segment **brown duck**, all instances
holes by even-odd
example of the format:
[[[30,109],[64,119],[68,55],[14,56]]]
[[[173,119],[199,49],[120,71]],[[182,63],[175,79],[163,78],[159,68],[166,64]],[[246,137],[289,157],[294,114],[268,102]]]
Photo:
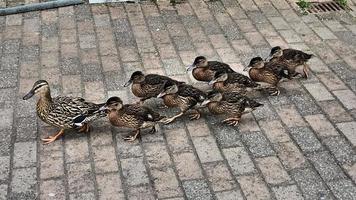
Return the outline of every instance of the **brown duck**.
[[[166,106],[171,107],[178,107],[181,111],[180,113],[170,118],[165,119],[163,122],[167,124],[173,121],[177,118],[181,116],[189,110],[193,110],[193,114],[190,115],[191,120],[200,118],[200,113],[197,109],[192,108],[199,103],[203,102],[206,96],[206,94],[202,91],[190,85],[184,84],[178,84],[171,82],[167,82],[165,83],[163,91],[156,97],[161,98],[163,98],[163,101]]]
[[[121,127],[125,127],[135,129],[132,135],[123,138],[128,141],[133,141],[139,136],[141,129],[151,128],[150,133],[156,132],[155,126],[157,122],[164,118],[164,117],[147,107],[141,106],[137,104],[123,104],[122,100],[118,97],[112,97],[107,100],[105,106],[101,109],[108,110],[108,116],[110,123],[114,126]]]
[[[92,121],[98,118],[107,116],[105,112],[100,110],[100,107],[105,104],[97,104],[85,101],[83,98],[77,97],[63,97],[59,96],[53,98],[51,95],[49,85],[47,81],[43,80],[39,80],[34,83],[32,88],[23,98],[25,101],[35,95],[39,97],[36,108],[37,114],[40,119],[46,123],[50,125],[55,127],[60,128],[60,131],[53,136],[50,136],[41,140],[46,144],[53,142],[63,134],[64,134],[65,130],[70,129],[80,128],[78,132],[89,132],[90,129],[89,124]]]
[[[242,74],[235,72],[231,73],[227,73],[223,71],[219,71],[215,73],[214,78],[213,80],[209,82],[209,85],[212,85],[213,89],[220,92],[238,92],[242,94],[244,94],[247,92],[247,88],[255,88],[259,86],[259,85],[248,77]]]
[[[144,75],[141,71],[137,71],[133,73],[132,74],[128,82],[126,82],[124,86],[126,87],[132,84],[131,89],[132,92],[135,96],[140,98],[141,105],[144,101],[153,97],[157,97],[157,95],[161,93],[163,86],[166,82],[170,82],[180,84],[184,82],[179,82],[168,77],[156,74],[150,74]]]
[[[289,73],[287,67],[283,66],[280,67],[275,65],[275,63],[270,63],[272,62],[265,63],[261,57],[256,57],[252,59],[251,60],[248,66],[244,68],[244,71],[248,71],[250,78],[254,81],[259,83],[260,84],[264,83],[267,87],[268,92],[269,91],[270,95],[279,95],[280,92],[277,86],[281,79],[283,78],[290,77],[285,73]]]
[[[279,64],[282,64],[287,66],[288,67],[288,71],[289,77],[296,77],[297,75],[301,75],[305,78],[308,78],[308,74],[310,70],[308,64],[307,66],[307,61],[313,57],[313,54],[309,54],[305,53],[302,51],[294,49],[282,49],[281,47],[277,46],[272,48],[269,56],[270,60],[269,61]],[[299,68],[302,67],[302,69]]]
[[[215,72],[220,71],[226,72],[227,73],[231,73],[235,71],[233,70],[232,70],[228,64],[223,63],[216,61],[207,61],[207,59],[203,56],[200,56],[196,57],[192,65],[188,66],[187,71],[191,71],[192,69],[192,74],[195,79],[199,81],[202,81],[207,82],[211,81],[214,77]]]
[[[201,105],[206,105],[211,113],[217,115],[226,115],[229,117],[221,122],[232,126],[236,126],[239,122],[243,114],[250,112],[254,110],[258,107],[263,106],[263,104],[257,102],[251,99],[236,92],[221,93],[214,91],[209,93],[207,98]]]

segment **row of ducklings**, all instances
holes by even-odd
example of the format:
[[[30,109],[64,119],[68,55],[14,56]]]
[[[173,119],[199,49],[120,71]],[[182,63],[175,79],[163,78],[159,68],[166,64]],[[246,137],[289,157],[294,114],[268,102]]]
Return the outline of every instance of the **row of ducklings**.
[[[36,109],[40,119],[46,123],[55,127],[60,128],[60,131],[53,136],[41,139],[47,144],[53,142],[63,134],[66,129],[75,129],[79,128],[79,132],[89,132],[90,128],[89,123],[97,118],[108,116],[110,123],[114,126],[131,128],[136,130],[131,134],[123,139],[133,142],[139,135],[141,129],[150,128],[150,133],[156,132],[155,125],[158,121],[167,124],[190,111],[190,119],[200,119],[200,113],[196,105],[199,104],[208,107],[209,111],[214,114],[224,114],[228,116],[222,122],[235,126],[238,124],[240,119],[243,114],[251,111],[263,105],[255,101],[245,95],[248,88],[261,88],[261,81],[268,84],[267,90],[272,95],[278,95],[279,91],[277,87],[278,82],[283,78],[291,78],[301,74],[306,78],[308,75],[308,68],[305,63],[312,55],[296,50],[274,47],[271,51],[271,58],[265,61],[259,57],[253,58],[250,63],[245,69],[249,69],[250,78],[234,71],[227,64],[215,61],[209,61],[204,57],[200,56],[195,59],[193,65],[189,66],[187,70],[192,70],[193,77],[198,80],[208,82],[212,85],[213,91],[205,92],[188,84],[161,75],[151,74],[146,75],[139,71],[134,72],[125,86],[131,85],[131,90],[134,95],[140,98],[140,102],[135,104],[124,104],[119,97],[110,97],[105,104],[97,104],[85,101],[83,98],[76,97],[51,97],[48,81],[40,80],[35,83],[30,91],[22,98],[26,100],[37,94],[39,97]],[[171,118],[164,117],[150,108],[143,106],[143,102],[148,98],[162,98],[165,105],[169,107],[178,107],[181,112]],[[296,70],[298,65],[303,65],[302,73]]]

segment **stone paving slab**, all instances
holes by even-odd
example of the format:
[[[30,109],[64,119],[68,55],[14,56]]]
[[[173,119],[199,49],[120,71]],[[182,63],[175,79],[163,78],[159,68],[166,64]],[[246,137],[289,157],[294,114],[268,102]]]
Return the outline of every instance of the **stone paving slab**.
[[[356,19],[348,14],[329,16],[325,19],[312,15],[300,15],[295,9],[294,1],[270,0],[229,0],[211,1],[191,0],[172,6],[167,1],[156,4],[148,1],[138,4],[82,5],[0,17],[0,199],[175,199],[214,199],[221,200],[252,199],[354,199],[356,195],[356,72],[355,61]],[[49,145],[43,145],[40,138],[57,131],[38,120],[35,111],[35,98],[25,102],[21,98],[37,79],[47,79],[51,86],[52,95],[82,96],[93,102],[102,102],[112,95],[120,96],[126,103],[138,101],[123,85],[133,71],[142,70],[148,73],[164,74],[203,88],[207,86],[194,80],[185,70],[185,66],[191,63],[196,56],[201,55],[230,64],[239,73],[253,56],[267,56],[271,47],[276,45],[297,48],[317,55],[309,62],[312,74],[309,80],[295,80],[281,83],[281,95],[277,97],[258,96],[264,107],[244,116],[239,126],[234,128],[219,124],[219,118],[204,112],[202,118],[193,122],[183,118],[172,124],[160,127],[155,135],[144,134],[140,140],[130,143],[123,141],[122,136],[128,134],[130,130],[111,127],[105,118],[93,123],[93,130],[86,135],[69,131],[60,139]],[[155,110],[158,103],[153,100],[148,102]],[[163,114],[170,115],[175,111],[162,109]]]

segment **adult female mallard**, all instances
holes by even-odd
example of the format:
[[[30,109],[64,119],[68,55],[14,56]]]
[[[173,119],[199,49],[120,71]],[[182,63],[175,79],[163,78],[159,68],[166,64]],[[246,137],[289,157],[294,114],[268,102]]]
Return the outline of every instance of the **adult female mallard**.
[[[236,92],[221,93],[214,91],[209,93],[207,98],[201,105],[206,105],[211,113],[217,115],[226,115],[229,117],[222,121],[222,122],[232,126],[236,126],[239,122],[243,114],[250,112],[254,110],[258,107],[263,106],[263,104],[257,102],[251,99]]]
[[[82,98],[78,97],[60,97],[60,96],[53,98],[51,97],[49,85],[47,81],[43,80],[39,80],[34,83],[32,89],[22,98],[26,100],[37,94],[39,97],[36,108],[38,117],[44,122],[60,129],[60,130],[56,135],[41,139],[47,144],[54,141],[63,134],[66,129],[72,129],[80,127],[79,132],[89,132],[90,127],[88,123],[100,117],[106,116],[106,113],[99,108],[105,104],[98,104],[87,102]]]
[[[305,78],[308,78],[309,68],[310,67],[306,64],[308,60],[313,57],[313,54],[309,54],[305,53],[302,51],[294,49],[283,49],[279,46],[277,46],[272,48],[268,59],[270,59],[269,61],[285,65],[287,65],[288,69],[288,73],[290,77],[294,77],[300,74],[301,75]],[[299,68],[302,67],[302,69]]]
[[[181,116],[189,110],[193,110],[193,114],[190,115],[191,120],[200,118],[200,112],[197,110],[192,108],[199,103],[203,102],[206,96],[206,94],[202,91],[190,85],[186,84],[178,84],[171,82],[166,82],[164,86],[163,91],[156,97],[161,98],[163,98],[163,101],[166,106],[171,107],[178,107],[181,111],[180,113],[170,118],[165,119],[163,122],[167,124],[173,121],[177,118]]]
[[[192,74],[195,79],[199,81],[209,82],[210,81],[214,78],[214,74],[218,71],[221,71],[227,73],[231,73],[235,71],[233,70],[232,70],[228,64],[223,63],[216,61],[207,61],[207,59],[203,56],[200,56],[196,57],[193,63],[193,64],[188,66],[187,71],[191,71],[192,69]]]
[[[240,94],[244,94],[247,92],[247,88],[255,88],[259,86],[259,85],[248,77],[242,74],[235,72],[231,73],[227,73],[223,71],[219,71],[215,73],[214,78],[213,80],[209,82],[209,85],[212,85],[212,88],[217,91],[222,92],[239,92]]]
[[[159,121],[164,118],[164,117],[147,107],[136,104],[123,104],[122,100],[118,97],[110,97],[103,108],[108,110],[108,116],[110,123],[114,126],[131,128],[135,129],[132,135],[128,136],[129,137],[124,137],[125,140],[129,141],[133,141],[140,135],[140,129],[151,128],[150,133],[154,133],[156,131],[155,124]]]
[[[270,63],[272,62],[265,63],[263,59],[260,57],[256,57],[251,59],[249,65],[244,68],[244,71],[248,71],[250,78],[254,81],[259,83],[260,84],[266,84],[270,95],[279,95],[280,91],[279,92],[278,85],[279,81],[283,78],[288,78],[288,71],[287,67],[281,66],[280,67],[275,64],[277,63]]]
[[[170,82],[179,84],[184,83],[172,79],[168,77],[156,74],[149,74],[145,75],[140,71],[135,71],[131,76],[129,80],[126,82],[124,86],[126,87],[132,84],[131,89],[132,93],[136,96],[140,98],[140,102],[142,105],[144,101],[153,97],[157,97],[158,93],[159,95],[163,88],[163,86],[166,82]]]

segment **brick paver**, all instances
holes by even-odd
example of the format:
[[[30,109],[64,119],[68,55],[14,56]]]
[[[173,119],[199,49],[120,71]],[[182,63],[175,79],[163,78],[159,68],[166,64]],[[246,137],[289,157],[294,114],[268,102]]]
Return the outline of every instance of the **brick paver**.
[[[214,199],[221,200],[252,199],[354,199],[356,194],[356,79],[355,56],[356,27],[354,11],[325,19],[312,15],[299,15],[293,0],[256,0],[252,1],[238,0],[205,1],[190,0],[171,6],[166,0],[155,3],[148,1],[132,4],[90,5],[86,4],[55,9],[0,17],[0,199],[175,199]],[[37,79],[48,79],[53,95],[64,95],[81,96],[91,101],[102,102],[112,95],[120,96],[126,103],[138,101],[123,85],[133,71],[139,70],[171,76],[203,88],[208,88],[202,83],[198,83],[184,69],[197,55],[204,55],[210,60],[220,60],[229,64],[239,73],[253,56],[267,57],[271,47],[276,45],[297,48],[317,55],[310,61],[311,77],[307,80],[294,80],[281,83],[281,94],[277,97],[257,96],[264,106],[243,117],[238,127],[229,127],[219,123],[219,118],[203,112],[200,120],[190,121],[184,117],[169,125],[159,127],[157,134],[143,134],[140,140],[130,143],[123,140],[121,136],[129,133],[127,129],[112,128],[106,119],[96,121],[90,134],[82,134],[69,131],[60,139],[50,145],[43,145],[39,138],[55,133],[56,129],[44,124],[35,115],[35,98],[25,102],[21,98]],[[147,104],[156,110],[156,103],[150,100]],[[161,110],[168,115],[172,114],[171,110]]]

